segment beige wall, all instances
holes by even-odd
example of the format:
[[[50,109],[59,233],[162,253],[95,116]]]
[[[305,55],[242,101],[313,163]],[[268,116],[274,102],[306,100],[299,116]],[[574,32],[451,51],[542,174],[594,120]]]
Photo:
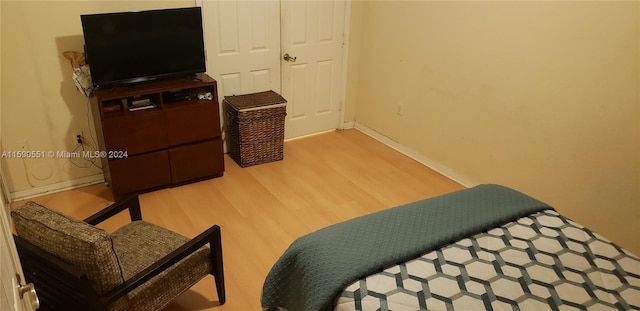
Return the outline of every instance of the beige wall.
[[[0,101],[3,151],[18,150],[17,141],[26,140],[31,150],[54,151],[73,151],[72,133],[82,131],[86,139],[92,131],[87,119],[87,99],[77,92],[71,78],[71,65],[61,54],[65,50],[83,51],[83,41],[80,15],[84,14],[191,6],[195,4],[195,0],[157,1],[2,1],[2,5],[1,25],[2,56],[1,60],[2,90]],[[94,168],[77,168],[68,159],[52,158],[25,160],[4,158],[5,172],[10,189],[13,192],[45,187],[49,185],[88,179],[92,176],[100,178],[101,170]],[[86,166],[88,162],[76,159],[77,165]]]
[[[361,23],[362,41],[357,58],[359,63],[356,86],[348,89],[357,100],[356,121],[479,183],[500,183],[528,193],[554,206],[562,213],[640,255],[640,242],[637,231],[640,226],[640,143],[639,52],[640,38],[638,2],[422,2],[369,1],[363,3]],[[396,114],[398,104],[402,105],[403,115]]]

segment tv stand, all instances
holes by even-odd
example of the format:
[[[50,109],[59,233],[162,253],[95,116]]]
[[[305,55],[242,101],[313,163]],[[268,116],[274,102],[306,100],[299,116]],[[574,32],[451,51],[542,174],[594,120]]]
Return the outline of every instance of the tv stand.
[[[221,135],[217,87],[216,81],[205,74],[198,74],[194,76],[162,80],[103,88],[95,91],[92,101],[92,112],[98,138],[98,144],[104,176],[111,188],[116,200],[128,194],[145,192],[224,175],[223,145]]]

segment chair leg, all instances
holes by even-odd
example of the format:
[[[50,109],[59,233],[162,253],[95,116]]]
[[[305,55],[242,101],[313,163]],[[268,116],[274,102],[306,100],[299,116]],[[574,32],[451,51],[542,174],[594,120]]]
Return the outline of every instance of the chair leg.
[[[226,300],[224,279],[223,262],[222,254],[221,237],[221,233],[219,227],[214,233],[213,240],[210,246],[213,266],[213,274],[215,279],[216,287],[217,292],[220,304],[224,304]]]

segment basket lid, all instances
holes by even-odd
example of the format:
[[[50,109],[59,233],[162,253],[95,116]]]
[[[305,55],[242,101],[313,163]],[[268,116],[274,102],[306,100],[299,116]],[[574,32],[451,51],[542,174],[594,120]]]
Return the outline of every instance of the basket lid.
[[[239,111],[246,110],[252,110],[258,108],[269,106],[271,107],[275,105],[279,106],[283,106],[287,101],[281,95],[271,90],[268,91],[241,95],[225,96],[224,100],[228,103],[234,108]]]

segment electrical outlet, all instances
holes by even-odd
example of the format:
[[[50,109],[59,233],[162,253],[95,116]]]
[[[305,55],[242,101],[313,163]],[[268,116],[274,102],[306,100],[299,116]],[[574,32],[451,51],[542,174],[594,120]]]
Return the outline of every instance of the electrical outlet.
[[[84,140],[84,138],[81,131],[77,131],[79,132],[74,132],[72,133],[73,137],[73,144],[74,146],[78,144],[82,144]]]

